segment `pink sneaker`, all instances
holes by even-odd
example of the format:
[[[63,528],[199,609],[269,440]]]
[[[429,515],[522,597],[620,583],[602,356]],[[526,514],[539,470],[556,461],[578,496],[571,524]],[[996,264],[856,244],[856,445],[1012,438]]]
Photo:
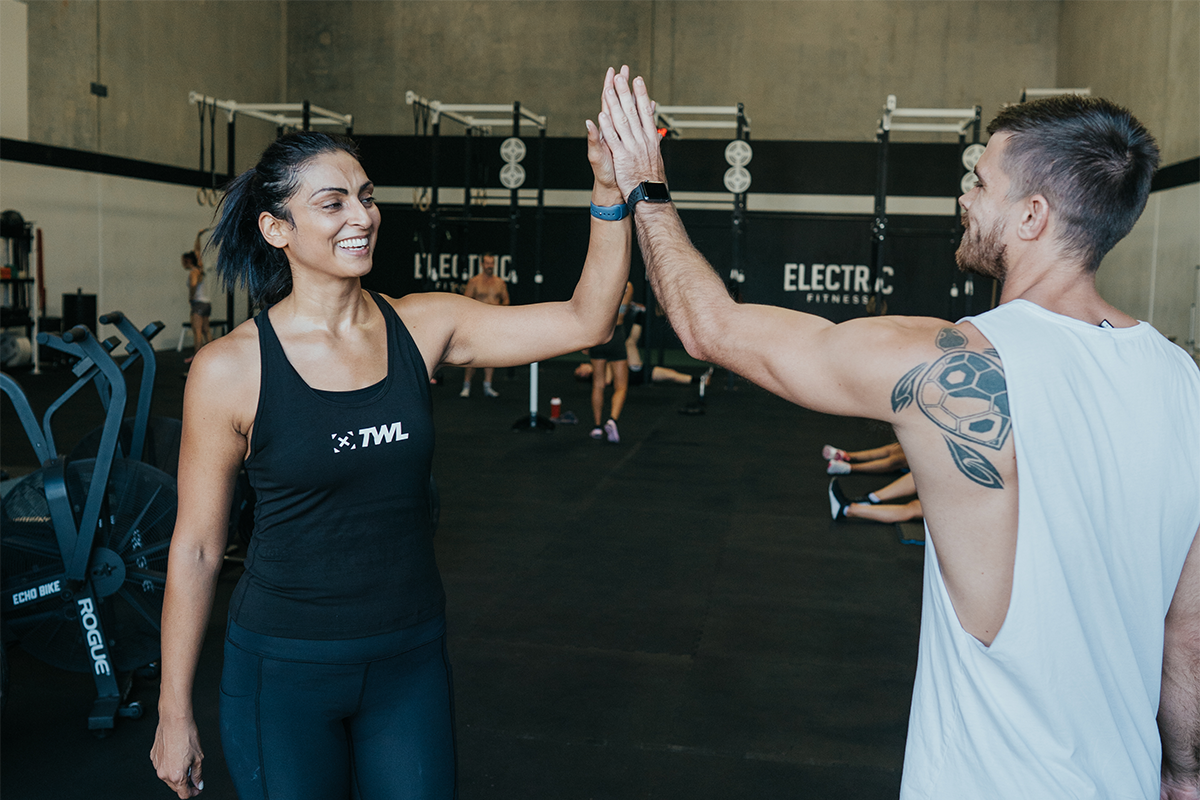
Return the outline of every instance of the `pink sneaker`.
[[[604,426],[604,431],[608,442],[613,443],[619,443],[620,438],[616,422],[612,419],[609,419]]]
[[[830,445],[825,445],[822,452],[822,456],[825,460],[830,461],[834,460],[839,461],[849,461],[846,452]]]

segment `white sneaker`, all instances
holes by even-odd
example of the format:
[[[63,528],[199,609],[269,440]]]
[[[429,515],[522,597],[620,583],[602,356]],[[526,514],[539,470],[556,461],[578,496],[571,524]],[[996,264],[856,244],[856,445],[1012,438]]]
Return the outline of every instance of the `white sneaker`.
[[[459,394],[459,397],[464,398],[469,397],[470,393],[470,385],[468,384],[463,387]]]
[[[848,461],[846,452],[830,445],[825,445],[822,452],[822,457],[828,461],[834,460],[841,461]]]
[[[838,460],[829,460],[827,467],[827,474],[834,475],[849,474],[852,470],[849,462]]]
[[[619,443],[620,439],[619,433],[617,427],[617,423],[611,418],[604,424],[604,431],[608,442],[613,443]]]
[[[492,387],[484,385],[483,389],[485,396],[493,398],[501,396]]]

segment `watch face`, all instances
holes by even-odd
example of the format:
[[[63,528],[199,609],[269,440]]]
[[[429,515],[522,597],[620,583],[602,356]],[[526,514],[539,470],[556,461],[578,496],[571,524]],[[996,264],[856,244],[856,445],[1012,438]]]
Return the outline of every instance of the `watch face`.
[[[641,184],[645,192],[645,199],[651,202],[670,202],[670,196],[666,183],[646,181]]]

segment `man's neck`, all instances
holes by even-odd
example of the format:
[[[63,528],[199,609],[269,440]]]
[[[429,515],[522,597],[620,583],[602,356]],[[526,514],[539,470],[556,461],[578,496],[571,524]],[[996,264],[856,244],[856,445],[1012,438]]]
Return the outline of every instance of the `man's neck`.
[[[1085,270],[1082,265],[1059,261],[1014,266],[1010,268],[1001,293],[1000,304],[1021,298],[1055,313],[1097,325],[1106,320],[1114,327],[1127,327],[1137,324],[1137,320],[1112,306],[1099,293],[1095,284],[1095,273]]]

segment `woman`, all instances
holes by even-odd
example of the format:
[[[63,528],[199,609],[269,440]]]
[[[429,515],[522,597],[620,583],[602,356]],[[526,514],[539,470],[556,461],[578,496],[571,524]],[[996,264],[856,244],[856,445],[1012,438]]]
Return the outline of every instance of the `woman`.
[[[440,366],[508,366],[538,361],[593,345],[609,337],[628,274],[631,222],[592,220],[588,257],[571,301],[511,307],[492,306],[445,292],[386,298],[362,290],[380,222],[369,182],[348,140],[307,132],[285,137],[268,148],[257,167],[236,179],[226,196],[213,240],[220,246],[218,272],[226,283],[242,281],[267,309],[197,353],[186,388],[179,474],[179,503],[162,616],[162,677],[158,728],[151,756],[160,777],[182,798],[196,796],[202,788],[202,752],[192,712],[192,687],[226,541],[226,520],[236,475],[244,463],[257,492],[255,531],[242,578],[232,598],[221,685],[221,743],[240,798],[332,798],[448,798],[456,795],[452,695],[444,642],[444,594],[433,556],[427,495],[432,448],[429,379]],[[588,154],[594,173],[593,204],[604,207],[624,203],[597,127],[588,121]]]
[[[632,298],[632,285],[627,282],[623,293],[615,331],[608,342],[590,348],[588,352],[592,373],[591,403],[595,427],[590,432],[591,438],[598,440],[606,438],[609,443],[619,443],[620,439],[617,423],[624,406],[628,388],[628,367],[625,343],[626,334],[624,326],[625,312]],[[610,373],[613,387],[609,418],[601,425],[607,378]]]
[[[211,303],[205,283],[205,276],[202,258],[201,238],[208,228],[199,230],[192,250],[182,254],[181,259],[183,268],[188,270],[188,291],[190,310],[190,323],[194,340],[194,352],[198,350],[211,340],[211,335],[209,322],[211,313]],[[193,356],[186,358],[184,363],[190,363],[194,356],[193,352]]]

